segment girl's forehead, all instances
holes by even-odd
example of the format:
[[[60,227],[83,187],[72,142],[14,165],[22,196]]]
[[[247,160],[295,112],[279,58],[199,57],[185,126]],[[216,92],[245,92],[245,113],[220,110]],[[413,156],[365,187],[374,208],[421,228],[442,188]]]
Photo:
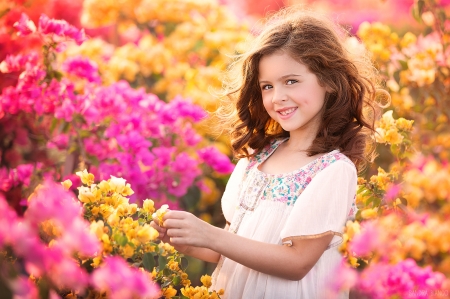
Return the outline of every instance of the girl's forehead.
[[[308,67],[304,64],[295,59],[287,53],[283,51],[278,51],[271,54],[266,55],[262,56],[259,62],[259,75],[274,75],[282,73],[290,72],[294,72],[294,71],[303,73],[308,71]]]

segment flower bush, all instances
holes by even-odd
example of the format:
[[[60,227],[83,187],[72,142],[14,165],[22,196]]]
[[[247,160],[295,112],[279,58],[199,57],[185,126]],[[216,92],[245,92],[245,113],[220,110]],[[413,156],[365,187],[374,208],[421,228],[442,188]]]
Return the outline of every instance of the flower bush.
[[[40,185],[30,197],[28,207],[23,217],[18,216],[8,205],[4,198],[0,197],[0,210],[4,216],[0,221],[0,262],[2,266],[0,282],[11,295],[37,299],[37,292],[53,297],[60,295],[66,298],[96,298],[101,295],[110,298],[158,298],[162,295],[166,298],[197,298],[198,294],[202,294],[202,298],[220,298],[219,294],[223,294],[223,289],[216,292],[208,289],[211,285],[210,277],[206,275],[201,278],[203,286],[193,288],[186,272],[187,260],[170,245],[157,241],[158,232],[149,225],[153,214],[161,218],[167,209],[166,205],[155,212],[154,202],[149,199],[144,200],[142,207],[129,202],[129,198],[134,192],[124,179],[111,176],[109,180],[95,184],[95,176],[85,170],[76,173],[84,184],[78,188],[78,202],[69,190],[72,185],[71,180],[66,180],[60,185],[47,181]]]
[[[156,198],[162,203],[181,198],[193,187],[202,188],[202,177],[213,171],[227,175],[234,168],[227,157],[204,142],[192,124],[200,121],[207,115],[203,109],[178,96],[169,103],[162,102],[156,95],[147,93],[142,89],[133,89],[125,80],[106,86],[102,85],[97,63],[81,57],[69,58],[58,69],[55,60],[57,54],[69,40],[81,44],[86,38],[83,30],[79,30],[63,21],[51,20],[42,14],[38,27],[24,14],[15,26],[21,35],[39,34],[44,40],[44,50],[42,54],[34,51],[26,54],[10,55],[0,64],[0,68],[3,73],[22,71],[16,86],[8,86],[2,90],[0,111],[2,126],[2,135],[6,142],[1,153],[8,159],[1,159],[4,166],[1,171],[3,188],[6,192],[19,185],[28,186],[31,176],[52,176],[57,180],[69,175],[79,162],[103,179],[112,174],[126,177],[135,187],[137,198],[148,196]],[[38,158],[31,155],[37,148],[40,152]],[[39,136],[34,139],[31,134]]]
[[[424,27],[425,34],[417,36],[409,31],[400,36],[391,30],[389,26],[379,23],[363,23],[357,33],[373,54],[373,59],[384,78],[392,100],[390,110],[386,111],[378,122],[376,140],[379,144],[380,159],[377,171],[360,178],[356,201],[359,209],[354,220],[347,223],[343,243],[340,248],[347,261],[340,269],[342,276],[334,285],[335,289],[353,287],[358,294],[370,298],[446,298],[449,293],[449,261],[450,235],[448,218],[449,178],[448,158],[450,153],[448,118],[448,78],[449,72],[448,27],[450,23],[447,14],[446,4],[433,1],[415,1],[412,11],[414,16]]]

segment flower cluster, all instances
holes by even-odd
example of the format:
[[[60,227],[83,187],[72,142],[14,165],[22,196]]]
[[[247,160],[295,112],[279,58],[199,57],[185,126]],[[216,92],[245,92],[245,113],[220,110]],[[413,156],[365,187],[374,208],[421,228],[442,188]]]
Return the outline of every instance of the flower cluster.
[[[71,290],[75,293],[82,294],[88,289],[95,290],[100,293],[105,291],[114,293],[115,287],[106,289],[103,285],[113,277],[117,277],[117,263],[114,259],[106,260],[101,270],[89,273],[83,265],[98,253],[102,245],[90,231],[89,223],[83,219],[83,209],[80,203],[74,198],[73,193],[67,191],[61,186],[47,180],[43,185],[39,186],[30,197],[27,211],[23,217],[18,216],[9,206],[4,198],[0,196],[0,208],[2,216],[0,220],[0,263],[3,269],[9,270],[0,272],[0,279],[14,294],[30,298],[37,298],[38,286],[46,285],[51,286],[53,297],[58,292],[65,290]],[[144,296],[155,299],[159,293],[157,285],[149,279],[143,280],[142,273],[135,269],[127,267],[127,285],[123,284],[121,294],[127,298],[134,296]],[[17,271],[18,267],[23,267],[24,271]],[[13,274],[22,272],[23,274]]]

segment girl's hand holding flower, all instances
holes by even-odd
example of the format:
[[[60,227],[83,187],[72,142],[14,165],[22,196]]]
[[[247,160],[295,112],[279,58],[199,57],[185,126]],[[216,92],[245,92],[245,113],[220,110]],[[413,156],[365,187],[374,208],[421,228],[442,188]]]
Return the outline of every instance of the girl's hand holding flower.
[[[210,244],[210,239],[209,237],[213,227],[209,224],[198,218],[194,215],[188,212],[182,211],[169,211],[164,216],[164,226],[167,230],[167,236],[170,237],[170,243],[173,245],[184,245],[208,248]]]

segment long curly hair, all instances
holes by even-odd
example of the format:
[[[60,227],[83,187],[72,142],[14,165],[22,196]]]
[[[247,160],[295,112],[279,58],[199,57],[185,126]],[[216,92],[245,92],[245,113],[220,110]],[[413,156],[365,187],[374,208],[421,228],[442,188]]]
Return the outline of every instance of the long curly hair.
[[[345,30],[326,17],[302,8],[295,7],[282,10],[271,17],[265,24],[262,31],[249,43],[250,48],[242,54],[236,56],[228,71],[228,78],[224,82],[224,91],[226,103],[221,110],[222,118],[226,120],[230,130],[232,150],[238,158],[249,157],[256,154],[275,138],[288,137],[289,133],[270,117],[263,106],[261,91],[258,81],[258,68],[261,57],[283,51],[299,62],[305,65],[317,76],[320,85],[328,87],[331,91],[327,92],[320,126],[312,145],[307,150],[308,157],[337,149],[351,159],[360,171],[374,158],[374,123],[380,112],[377,105],[378,83],[378,74],[370,59],[368,51],[353,37]]]

